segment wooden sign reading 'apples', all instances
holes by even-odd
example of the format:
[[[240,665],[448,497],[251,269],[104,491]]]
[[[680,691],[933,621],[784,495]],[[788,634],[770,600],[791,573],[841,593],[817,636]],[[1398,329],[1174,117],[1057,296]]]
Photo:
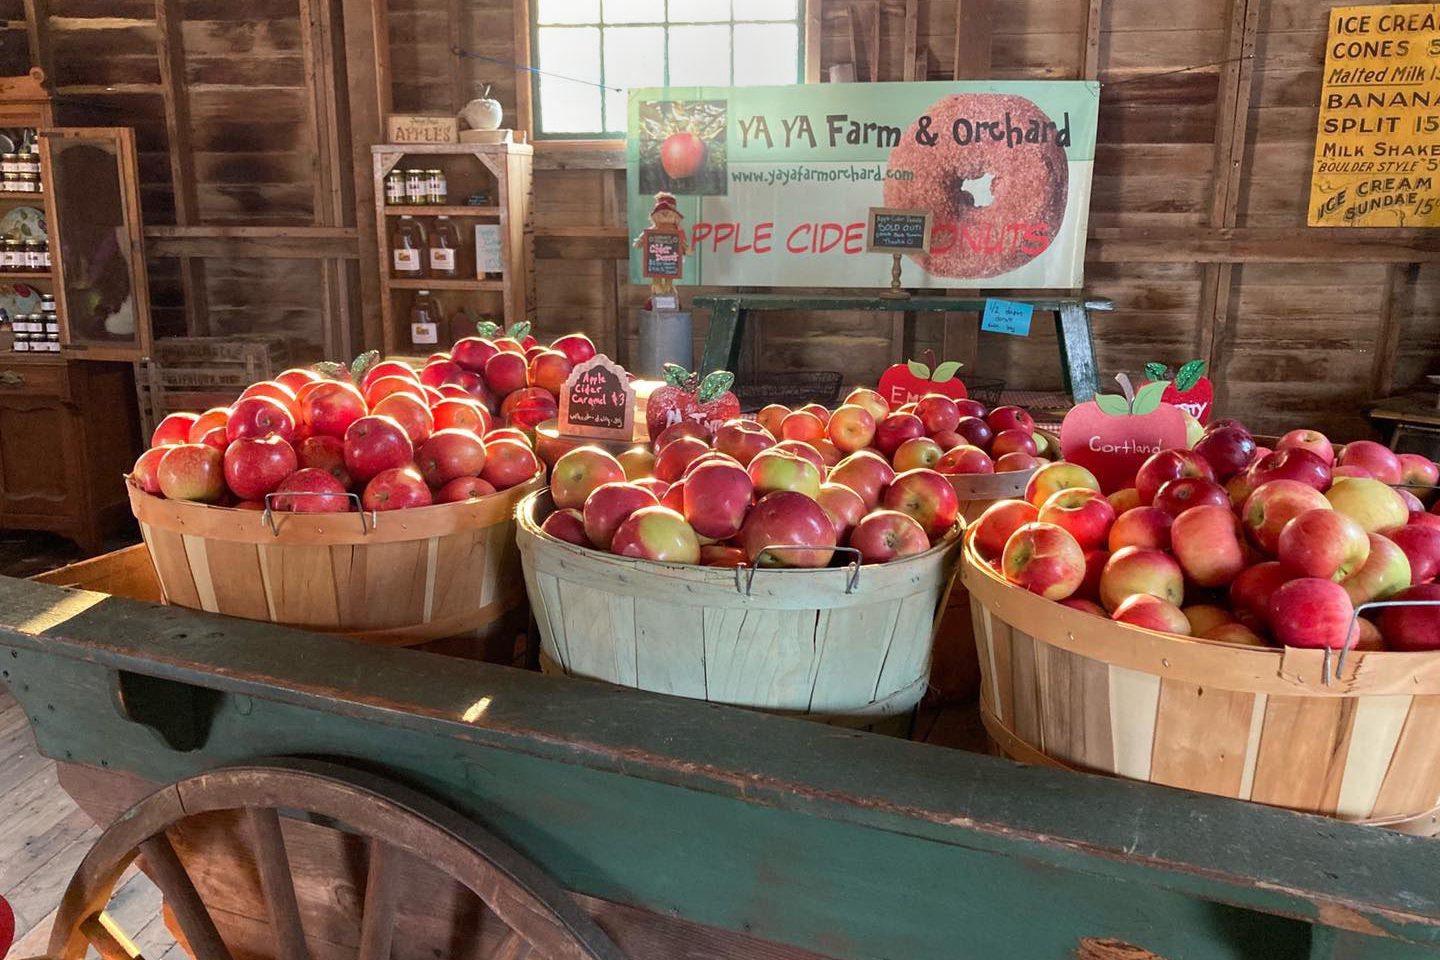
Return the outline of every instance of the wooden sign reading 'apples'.
[[[558,431],[563,436],[629,441],[633,438],[635,393],[625,370],[601,353],[575,367],[562,386],[558,416]]]
[[[1064,459],[1085,467],[1093,473],[1106,494],[1134,485],[1135,474],[1148,457],[1162,450],[1186,447],[1186,426],[1184,418],[1177,408],[1161,400],[1170,383],[1163,381],[1146,383],[1136,392],[1124,373],[1115,376],[1125,395],[1099,395],[1092,401],[1075,406],[1066,416],[1061,427],[1061,446]]]

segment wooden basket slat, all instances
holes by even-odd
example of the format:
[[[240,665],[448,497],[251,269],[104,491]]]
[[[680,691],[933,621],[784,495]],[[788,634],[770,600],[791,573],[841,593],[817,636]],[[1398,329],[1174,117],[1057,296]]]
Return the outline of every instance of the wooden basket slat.
[[[1371,817],[1405,723],[1415,698],[1402,695],[1364,697],[1356,701],[1356,708],[1351,728],[1351,741],[1365,744],[1367,748],[1348,750],[1335,810],[1340,816],[1350,819],[1361,819]]]
[[[1412,698],[1411,706],[1387,767],[1383,782],[1370,815],[1375,818],[1403,816],[1414,811],[1433,807],[1440,803],[1440,751],[1434,748],[1440,726],[1440,696],[1417,696]]]
[[[885,656],[873,694],[873,699],[880,701],[907,687],[918,676],[926,676],[932,656],[936,624],[935,601],[923,593],[902,598],[892,631],[892,639]]]
[[[762,704],[775,709],[807,711],[813,698],[818,660],[809,654],[816,648],[815,615],[812,611],[706,608],[704,616],[704,655],[706,700],[736,704]]]
[[[536,570],[532,564],[526,564],[526,583],[534,614],[541,636],[541,663],[543,671],[570,674],[572,670],[563,620],[563,604],[558,576]]]
[[[1010,645],[1011,693],[1014,713],[1010,725],[1019,736],[1043,749],[1044,742],[1040,711],[1042,706],[1040,693],[1035,641],[1027,634],[1011,629],[1010,634]]]
[[[205,544],[213,593],[218,609],[229,615],[260,620],[268,619],[269,612],[260,571],[259,551],[255,545],[214,540]]]
[[[1160,686],[1150,778],[1153,782],[1182,787],[1201,782],[1209,784],[1212,792],[1234,797],[1238,792],[1246,765],[1246,752],[1254,707],[1254,694],[1197,685],[1177,680],[1163,680]]]
[[[429,587],[430,607],[430,619],[441,620],[462,615],[466,610],[473,610],[486,605],[487,599],[482,592],[478,597],[473,586],[484,583],[486,567],[493,559],[486,530],[472,530],[457,533],[449,537],[433,538],[434,546],[433,567],[435,574]]]
[[[1320,813],[1338,797],[1353,705],[1344,700],[1288,696],[1271,696],[1268,701],[1251,797],[1254,801]]]
[[[1041,679],[1048,701],[1060,709],[1048,710],[1041,719],[1043,739],[1052,754],[1076,767],[1108,769],[1111,763],[1112,745],[1107,710],[1085,710],[1085,704],[1103,703],[1108,695],[1108,669],[1094,661],[1052,648],[1036,648],[1044,651]],[[1076,723],[1064,722],[1061,717],[1082,716],[1085,722]]]
[[[578,583],[560,581],[559,586],[561,609],[560,624],[568,642],[584,636],[585,643],[569,643],[568,657],[563,658],[568,670],[579,675],[601,677],[616,683],[633,682],[635,661],[633,631],[619,633],[612,604],[612,592],[601,588]],[[633,619],[621,614],[622,622]],[[623,601],[633,602],[632,598],[624,596]]]
[[[1112,735],[1112,753],[1115,763],[1113,772],[1135,779],[1149,780],[1151,771],[1161,678],[1122,667],[1109,667],[1108,700],[1109,718]]]
[[[196,592],[199,608],[207,612],[218,613],[219,609],[205,538],[182,533],[181,540],[185,557]]]
[[[706,699],[705,610],[699,607],[662,603],[658,601],[637,598],[635,602],[635,617],[637,642],[636,669],[637,685],[646,690],[699,699]]]
[[[894,600],[843,612],[821,610],[817,619],[815,635],[819,651],[809,708],[817,712],[828,712],[849,705],[874,702],[888,651],[894,642],[896,621],[900,612],[901,601]]]
[[[149,547],[156,570],[164,591],[167,603],[199,609],[199,598],[186,554],[182,535],[173,531],[154,528],[142,525],[145,540]]]

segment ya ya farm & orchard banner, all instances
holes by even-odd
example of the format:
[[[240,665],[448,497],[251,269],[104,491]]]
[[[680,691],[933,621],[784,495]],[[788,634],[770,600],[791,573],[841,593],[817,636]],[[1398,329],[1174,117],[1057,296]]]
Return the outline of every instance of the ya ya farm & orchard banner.
[[[864,252],[867,215],[871,207],[930,211],[933,222],[930,252],[905,256],[901,283],[918,287],[1074,288],[1081,286],[1100,86],[1080,81],[823,84],[768,87],[638,89],[629,94],[628,217],[632,236],[646,228],[658,192],[674,193],[689,243],[683,283],[711,285],[816,286],[886,286],[889,281],[889,257]],[[642,283],[643,251],[631,249],[631,280]]]

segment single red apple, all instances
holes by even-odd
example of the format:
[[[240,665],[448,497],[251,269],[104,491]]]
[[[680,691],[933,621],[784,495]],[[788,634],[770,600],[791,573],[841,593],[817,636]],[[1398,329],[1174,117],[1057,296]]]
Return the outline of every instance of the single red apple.
[[[368,415],[355,420],[347,429],[344,440],[344,456],[345,466],[356,484],[363,485],[380,472],[409,465],[413,459],[414,447],[403,427],[391,417]]]
[[[427,506],[433,504],[433,495],[418,471],[412,465],[381,471],[367,482],[361,499],[363,508],[372,511],[382,511]]]
[[[156,479],[162,495],[170,499],[217,503],[226,492],[222,452],[209,445],[188,443],[161,447],[165,452],[156,469]]]
[[[330,472],[317,468],[301,468],[288,476],[276,487],[273,505],[275,510],[302,513],[348,512],[353,508],[353,501],[342,484]]]
[[[497,493],[493,484],[479,477],[461,477],[451,481],[435,492],[435,503],[451,503],[483,498]]]
[[[582,513],[572,507],[555,511],[545,518],[541,525],[542,532],[559,540],[584,547],[594,546],[586,535]]]
[[[596,487],[585,500],[581,513],[584,532],[589,542],[599,549],[607,550],[611,549],[613,537],[620,526],[633,512],[648,506],[659,506],[659,499],[649,490],[631,482],[609,482]]]
[[[863,517],[850,534],[850,545],[860,552],[862,564],[884,563],[926,552],[930,547],[929,540],[920,524],[910,516],[895,510],[877,510]]]
[[[532,448],[524,441],[502,436],[494,440],[486,439],[486,462],[480,476],[497,490],[504,490],[530,480],[541,468],[541,463]]]
[[[298,458],[291,444],[276,435],[261,438],[243,437],[232,442],[223,452],[223,467],[227,484],[232,492],[241,500],[263,501],[265,495],[276,489],[282,481],[298,469]]]
[[[486,451],[484,444],[476,435],[468,431],[456,429],[448,429],[435,432],[419,446],[415,456],[416,467],[431,489],[439,489],[455,479],[468,476],[479,476],[485,463]]]
[[[150,447],[182,444],[190,441],[189,434],[200,417],[196,414],[187,412],[171,413],[163,418],[151,434]]]

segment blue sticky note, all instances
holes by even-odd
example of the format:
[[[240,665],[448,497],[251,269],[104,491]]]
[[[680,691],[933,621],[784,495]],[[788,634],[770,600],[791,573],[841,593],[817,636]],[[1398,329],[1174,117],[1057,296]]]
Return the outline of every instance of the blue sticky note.
[[[981,330],[1023,337],[1028,336],[1034,309],[1032,304],[996,299],[987,299],[981,322]]]

